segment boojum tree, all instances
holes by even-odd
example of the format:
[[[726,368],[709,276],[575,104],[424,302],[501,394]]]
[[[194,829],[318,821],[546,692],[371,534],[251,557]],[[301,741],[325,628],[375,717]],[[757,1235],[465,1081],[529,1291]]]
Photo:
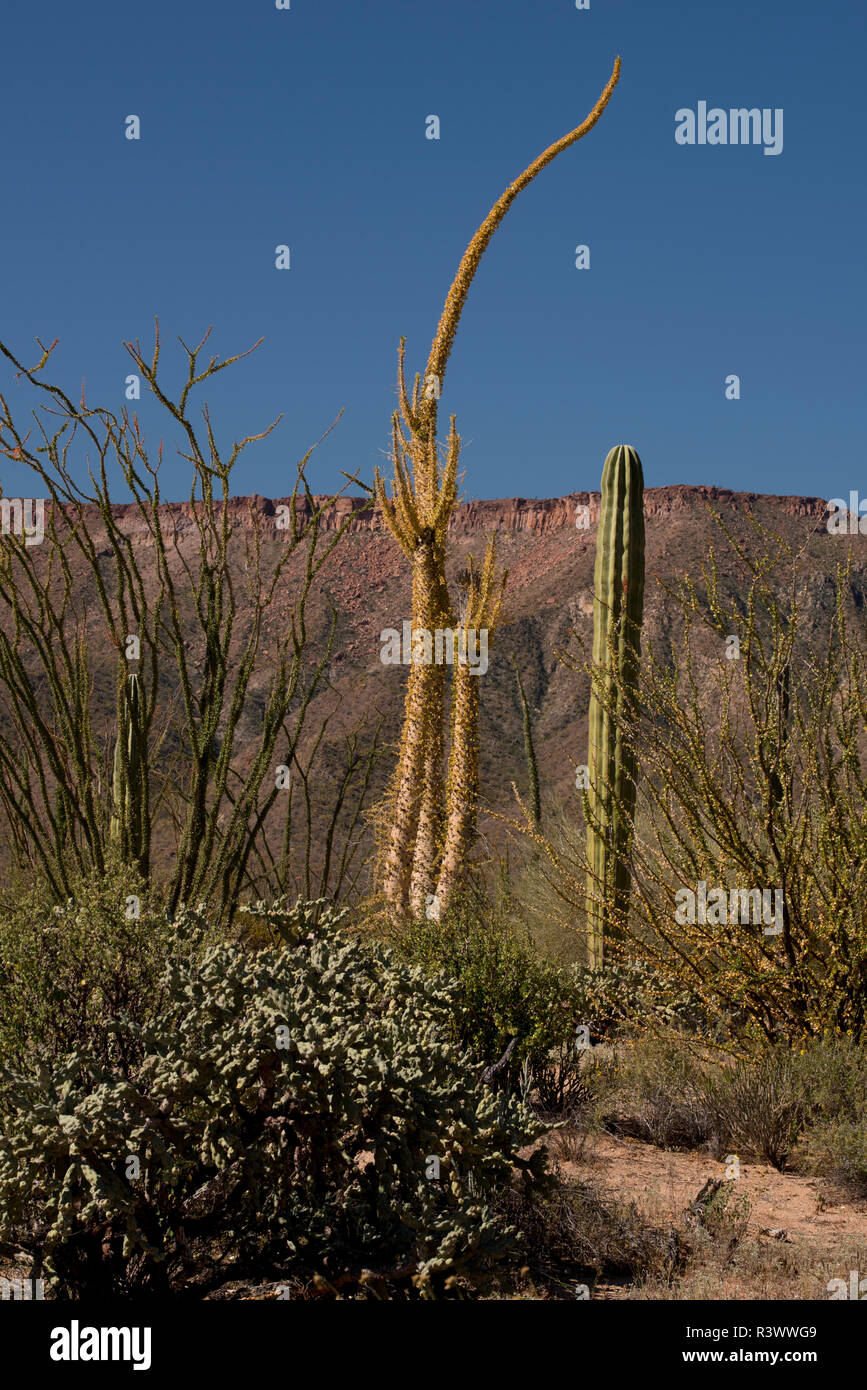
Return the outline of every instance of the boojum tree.
[[[619,56],[600,98],[583,123],[546,149],[503,193],[469,243],[448,294],[431,348],[423,379],[417,374],[410,400],[404,372],[405,339],[400,342],[398,376],[399,408],[392,417],[392,480],[390,496],[383,476],[376,470],[374,492],[385,523],[412,565],[412,631],[453,626],[454,609],[446,577],[446,539],[450,517],[456,501],[460,442],[453,415],[442,461],[437,440],[437,414],[448,360],[469,288],[485,249],[515,198],[556,156],[586,134],[600,118],[620,77]],[[381,862],[383,892],[393,916],[420,913],[436,882],[439,911],[444,911],[459,879],[465,853],[472,839],[475,817],[475,783],[478,698],[464,686],[469,674],[455,665],[455,707],[461,714],[453,719],[447,798],[443,785],[445,676],[443,667],[417,659],[415,640],[408,683],[402,737],[382,829]],[[479,602],[488,580],[484,608],[489,640],[499,612],[504,576],[496,574],[493,541],[490,541],[474,602]]]
[[[411,895],[418,906],[432,889],[433,867],[442,814],[443,707],[445,691],[444,666],[415,660],[417,631],[452,627],[452,604],[445,576],[445,555],[448,520],[456,498],[459,440],[452,417],[445,461],[439,462],[435,422],[423,418],[418,376],[410,403],[404,377],[404,343],[401,339],[399,362],[400,416],[396,411],[392,423],[393,490],[389,499],[382,476],[376,470],[375,493],[385,521],[412,566],[412,619],[413,655],[406,695],[403,735],[389,801],[390,819],[385,836],[383,886],[388,903],[397,914],[407,910]]]

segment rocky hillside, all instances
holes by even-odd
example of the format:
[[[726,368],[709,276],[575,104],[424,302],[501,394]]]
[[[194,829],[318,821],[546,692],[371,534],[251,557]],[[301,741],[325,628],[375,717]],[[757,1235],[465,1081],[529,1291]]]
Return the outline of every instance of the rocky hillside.
[[[456,509],[450,533],[452,576],[464,569],[469,555],[481,558],[488,534],[496,534],[499,560],[509,571],[506,620],[491,646],[488,671],[481,677],[482,791],[489,806],[503,811],[514,807],[511,783],[526,788],[520,712],[510,658],[516,659],[533,714],[544,801],[574,796],[574,765],[586,761],[588,689],[586,679],[563,666],[557,652],[591,636],[592,586],[599,493],[542,500],[471,501]],[[724,585],[736,596],[745,588],[743,568],[721,526],[752,555],[767,547],[767,533],[778,535],[802,555],[809,591],[807,616],[819,643],[833,606],[837,564],[852,555],[851,602],[862,609],[867,588],[867,537],[828,534],[823,499],[740,494],[711,487],[678,486],[646,490],[647,543],[644,642],[664,653],[680,640],[677,618],[664,590],[685,573],[698,577],[713,545]],[[382,633],[409,618],[409,570],[392,539],[361,498],[341,498],[323,518],[326,535],[348,515],[351,524],[321,573],[309,614],[314,647],[320,650],[333,609],[337,616],[336,645],[329,672],[332,689],[312,709],[313,716],[340,703],[329,730],[322,786],[338,775],[340,735],[364,715],[382,715],[384,741],[394,740],[399,730],[407,667],[382,663]],[[233,499],[235,589],[241,632],[248,625],[244,538],[253,514],[274,516],[281,500],[255,497]],[[82,596],[92,624],[91,655],[105,669],[95,688],[106,692],[106,713],[111,713],[115,654],[106,647],[97,608],[87,598],[86,574],[82,572]],[[189,503],[164,505],[166,525],[175,529],[182,558],[195,565],[199,541]],[[151,543],[136,507],[117,507],[117,515],[145,574],[153,569]],[[267,616],[272,635],[289,626],[294,586],[292,569]],[[243,727],[252,742],[263,710],[267,671],[253,685]],[[281,532],[268,530],[262,553],[282,545]],[[100,521],[94,512],[93,535],[98,546]],[[581,508],[588,508],[589,525],[580,526]],[[497,823],[488,820],[487,831],[497,834]]]
[[[592,634],[592,583],[600,494],[586,493],[545,500],[520,499],[469,502],[456,510],[450,533],[452,574],[464,569],[468,554],[480,558],[488,534],[496,534],[499,560],[509,569],[506,621],[491,647],[489,669],[481,679],[483,788],[490,803],[501,810],[512,802],[511,781],[526,786],[520,714],[510,656],[515,656],[533,712],[544,797],[567,797],[574,785],[574,765],[586,761],[587,682],[563,666],[556,653]],[[816,632],[824,627],[832,605],[836,565],[851,551],[854,562],[853,601],[861,604],[867,583],[867,538],[828,535],[824,499],[740,494],[716,488],[677,486],[645,491],[647,553],[644,641],[662,652],[678,641],[677,620],[663,590],[684,574],[698,576],[712,546],[717,550],[724,586],[737,595],[743,588],[743,571],[719,522],[752,554],[766,545],[762,528],[785,539],[796,551],[804,547]],[[341,616],[341,653],[333,665],[334,678],[349,702],[372,701],[385,712],[389,729],[398,729],[406,669],[380,663],[380,633],[409,616],[408,566],[377,518],[362,514],[363,502],[346,498],[334,512],[358,511],[327,572],[326,588]],[[589,529],[575,526],[581,507],[589,508]]]

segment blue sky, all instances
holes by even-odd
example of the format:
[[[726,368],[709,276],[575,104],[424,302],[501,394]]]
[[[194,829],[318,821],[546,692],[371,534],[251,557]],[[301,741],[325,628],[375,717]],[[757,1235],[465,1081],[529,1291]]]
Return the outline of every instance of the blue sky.
[[[863,463],[865,270],[864,95],[865,10],[850,0],[735,0],[715,7],[689,0],[595,0],[582,12],[569,0],[292,0],[289,12],[266,0],[152,0],[145,6],[49,1],[4,15],[2,276],[0,338],[26,359],[37,360],[34,338],[60,339],[52,372],[76,397],[84,375],[89,402],[121,409],[128,365],[123,339],[150,341],[156,313],[167,342],[197,340],[211,323],[213,348],[225,356],[266,338],[253,357],[217,378],[207,394],[221,440],[257,431],[283,411],[281,426],[237,464],[233,492],[281,496],[291,488],[295,461],[345,407],[342,422],[314,457],[309,476],[317,492],[341,486],[341,468],[369,478],[388,445],[399,336],[406,335],[409,367],[422,369],[443,300],[467,241],[503,189],[543,148],[584,119],[621,54],[622,80],[601,123],[522,193],[493,239],[470,292],[445,384],[441,414],[458,413],[467,497],[552,496],[598,486],[605,452],[622,441],[639,449],[648,485],[695,483],[828,497],[867,487]],[[784,110],[784,151],[767,157],[761,147],[677,145],[674,112],[700,103]],[[159,425],[153,402],[139,403],[152,446],[165,430],[164,496],[187,495],[187,465],[173,456],[177,432]],[[0,475],[7,495],[31,495],[31,475],[4,460]],[[4,366],[0,382],[15,403],[26,398]],[[126,115],[141,117],[141,140],[124,139]],[[274,248],[290,245],[291,270],[275,269]],[[590,269],[575,269],[576,245],[590,245]],[[725,378],[740,376],[741,400],[726,400]],[[440,116],[440,140],[425,139],[427,115]],[[166,346],[166,368],[181,366]]]

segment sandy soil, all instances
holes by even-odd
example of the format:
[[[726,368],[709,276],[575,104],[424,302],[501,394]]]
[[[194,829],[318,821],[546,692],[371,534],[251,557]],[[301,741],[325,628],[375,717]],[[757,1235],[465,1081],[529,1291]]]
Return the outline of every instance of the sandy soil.
[[[594,1297],[659,1297],[731,1299],[828,1298],[827,1283],[832,1278],[847,1279],[852,1268],[867,1276],[867,1200],[855,1199],[822,1181],[758,1164],[741,1162],[739,1176],[732,1181],[734,1195],[749,1202],[747,1238],[731,1260],[717,1262],[711,1250],[706,1265],[690,1272],[676,1290],[630,1288],[627,1283],[597,1285]],[[564,1175],[595,1184],[602,1193],[636,1203],[654,1224],[682,1223],[684,1211],[709,1179],[725,1178],[725,1165],[703,1154],[665,1151],[638,1140],[602,1134],[589,1136],[577,1160],[560,1151],[557,1158]]]
[[[693,1199],[708,1178],[725,1178],[725,1165],[701,1154],[668,1152],[634,1139],[602,1135],[589,1138],[581,1164],[563,1163],[565,1171],[576,1176],[591,1176],[609,1191],[633,1198],[652,1219],[675,1219]],[[855,1201],[835,1193],[820,1180],[782,1172],[767,1166],[742,1163],[734,1189],[748,1199],[751,1209],[750,1229],[756,1234],[784,1230],[792,1237],[842,1236],[867,1242],[867,1201]]]

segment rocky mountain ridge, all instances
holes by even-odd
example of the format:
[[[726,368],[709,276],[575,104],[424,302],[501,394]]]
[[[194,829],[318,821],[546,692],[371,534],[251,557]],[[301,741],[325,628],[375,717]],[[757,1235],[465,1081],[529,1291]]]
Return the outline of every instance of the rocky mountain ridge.
[[[591,526],[597,523],[601,496],[600,492],[578,492],[552,498],[513,498],[465,501],[456,507],[451,520],[450,533],[456,536],[502,531],[545,533],[575,526],[577,508],[588,506]],[[707,505],[729,512],[748,512],[759,503],[772,505],[783,517],[821,518],[826,512],[825,498],[738,492],[712,486],[678,484],[644,490],[645,517],[649,520],[678,516],[698,505]],[[323,507],[322,531],[334,531],[349,516],[349,533],[381,532],[382,519],[366,497],[343,495],[332,501],[325,495],[314,495],[314,506]],[[234,524],[242,528],[249,523],[250,512],[275,517],[278,507],[291,504],[290,497],[270,498],[255,494],[230,498],[229,510]],[[146,529],[135,502],[114,505],[113,512],[130,535]],[[163,515],[180,526],[193,520],[193,504],[185,501],[160,504]],[[298,498],[297,507],[299,519],[310,514],[306,499]],[[98,508],[85,508],[85,517],[98,521]]]

